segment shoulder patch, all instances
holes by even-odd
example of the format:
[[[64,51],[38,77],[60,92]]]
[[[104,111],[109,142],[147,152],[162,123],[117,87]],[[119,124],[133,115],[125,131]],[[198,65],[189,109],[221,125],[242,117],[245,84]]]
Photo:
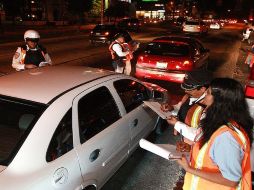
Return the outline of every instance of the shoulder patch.
[[[20,55],[20,53],[19,52],[15,52],[14,57],[16,60]]]

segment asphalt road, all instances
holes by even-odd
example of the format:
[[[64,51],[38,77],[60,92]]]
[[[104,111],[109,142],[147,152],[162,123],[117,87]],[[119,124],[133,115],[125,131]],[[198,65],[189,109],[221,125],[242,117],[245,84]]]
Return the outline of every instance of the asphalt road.
[[[168,161],[142,150],[139,147],[129,159],[105,185],[103,190],[167,190],[172,189],[180,174],[180,169],[174,161]],[[91,46],[88,42],[88,34],[84,33],[78,33],[71,36],[64,36],[48,39],[43,39],[42,42],[49,52],[54,64],[60,64],[81,65],[102,68],[112,70],[111,61],[107,45]],[[232,77],[236,70],[236,64],[241,43],[240,42],[240,36],[241,28],[236,28],[232,27],[216,31],[209,31],[208,35],[195,37],[200,39],[206,47],[210,49],[210,56],[209,69],[213,72],[215,77]],[[20,42],[0,44],[0,72],[6,73],[15,72],[11,67],[11,60],[17,46]],[[161,36],[168,35],[172,33],[170,30],[163,28],[149,27],[139,33],[132,35],[135,40],[140,41],[143,45],[157,36]],[[168,143],[175,143],[178,138],[172,135],[172,129],[166,127],[162,135],[151,134],[148,138],[150,141],[163,144]],[[168,89],[174,99],[175,103],[183,93],[177,84],[160,81],[153,81]]]

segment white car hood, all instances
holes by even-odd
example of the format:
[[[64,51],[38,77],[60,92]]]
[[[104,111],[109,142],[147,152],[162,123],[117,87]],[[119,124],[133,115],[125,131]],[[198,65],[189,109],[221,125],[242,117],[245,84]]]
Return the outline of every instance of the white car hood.
[[[4,166],[0,165],[0,172],[2,172],[5,168],[6,170],[6,166]]]

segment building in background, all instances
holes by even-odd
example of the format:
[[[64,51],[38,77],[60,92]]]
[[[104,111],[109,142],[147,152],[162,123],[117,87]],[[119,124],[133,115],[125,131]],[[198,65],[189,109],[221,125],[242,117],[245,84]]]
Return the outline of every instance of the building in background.
[[[142,19],[165,19],[165,6],[162,1],[156,0],[144,0],[140,2],[137,2],[136,7],[136,17]]]

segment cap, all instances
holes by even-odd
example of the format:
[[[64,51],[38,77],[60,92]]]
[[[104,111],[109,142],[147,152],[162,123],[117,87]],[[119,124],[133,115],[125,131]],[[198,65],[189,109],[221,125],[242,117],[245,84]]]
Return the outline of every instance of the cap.
[[[113,37],[116,39],[123,37],[124,39],[124,34],[122,33],[118,33]]]
[[[210,72],[203,70],[195,70],[186,73],[185,76],[183,83],[181,84],[181,88],[185,90],[193,90],[199,87],[205,86],[210,84],[211,80],[212,80],[212,76]]]

